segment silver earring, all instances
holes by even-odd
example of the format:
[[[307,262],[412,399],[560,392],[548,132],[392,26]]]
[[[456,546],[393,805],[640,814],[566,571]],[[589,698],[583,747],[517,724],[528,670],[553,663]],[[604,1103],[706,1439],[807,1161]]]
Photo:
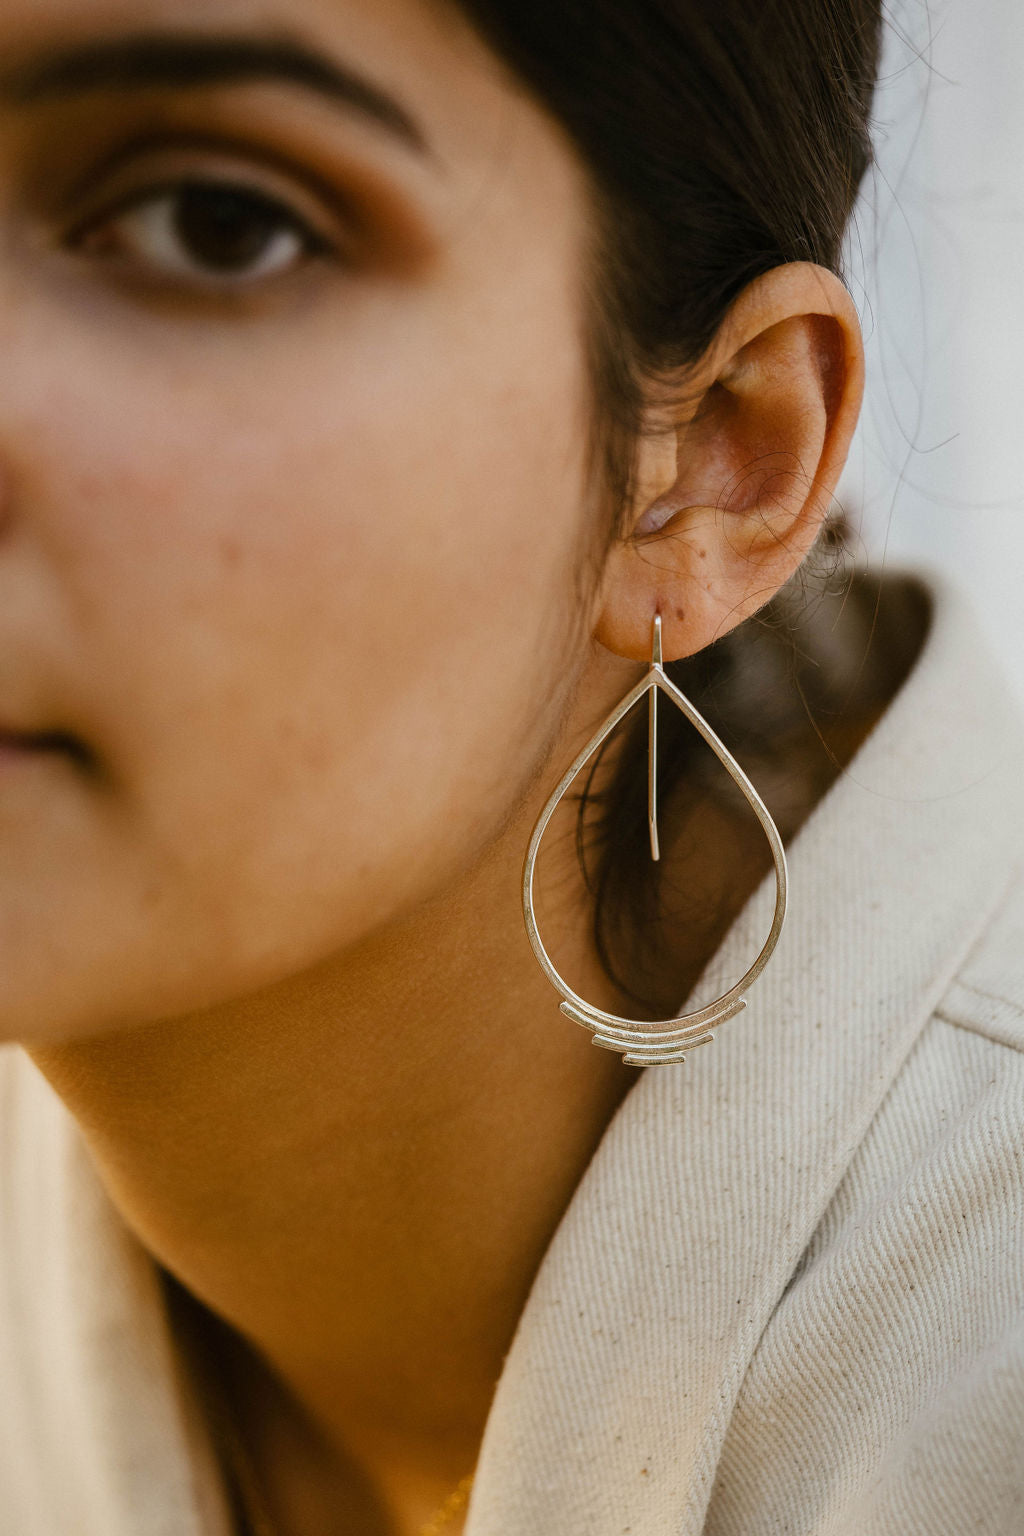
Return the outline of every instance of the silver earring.
[[[620,702],[564,774],[536,821],[527,850],[523,870],[523,909],[527,932],[538,962],[563,1000],[559,1008],[567,1017],[593,1032],[593,1044],[622,1053],[627,1064],[638,1065],[683,1061],[686,1051],[712,1041],[711,1028],[738,1014],[747,1005],[743,994],[764,970],[780,938],[787,906],[787,861],[778,828],[750,780],[703,717],[665,673],[662,658],[662,627],[660,614],[653,619],[652,658],[649,672]],[[776,882],[776,905],[770,933],[759,955],[744,976],[716,1001],[692,1013],[665,1020],[635,1021],[605,1012],[581,999],[559,975],[546,951],[538,931],[533,898],[534,871],[541,838],[556,807],[586,762],[631,708],[649,691],[648,816],[651,858],[660,859],[657,822],[656,746],[658,689],[671,699],[700,733],[742,791],[763,828],[772,852]]]

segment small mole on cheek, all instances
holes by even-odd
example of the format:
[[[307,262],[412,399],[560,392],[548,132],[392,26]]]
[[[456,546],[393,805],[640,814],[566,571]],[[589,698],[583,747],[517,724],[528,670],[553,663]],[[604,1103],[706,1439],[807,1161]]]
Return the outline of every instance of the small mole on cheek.
[[[677,607],[675,610],[675,617],[682,622],[685,617],[685,609]]]
[[[152,911],[159,907],[163,898],[163,890],[161,884],[151,884],[146,886],[141,895],[141,905],[143,910]]]
[[[707,553],[706,549],[702,549],[698,551],[699,557],[702,560],[707,558]]]
[[[241,562],[243,555],[243,549],[240,540],[233,536],[224,536],[219,542],[219,553],[223,564],[226,569],[236,568]]]

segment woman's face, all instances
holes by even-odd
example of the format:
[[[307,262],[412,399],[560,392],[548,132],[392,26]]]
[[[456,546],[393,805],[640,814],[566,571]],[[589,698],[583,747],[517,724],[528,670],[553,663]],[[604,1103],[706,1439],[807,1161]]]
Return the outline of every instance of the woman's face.
[[[64,1039],[214,1004],[338,953],[442,887],[493,839],[541,759],[561,697],[580,550],[591,529],[585,460],[587,403],[581,293],[586,221],[583,173],[556,125],[522,95],[453,11],[425,0],[5,0],[0,13],[0,736],[0,1035]]]

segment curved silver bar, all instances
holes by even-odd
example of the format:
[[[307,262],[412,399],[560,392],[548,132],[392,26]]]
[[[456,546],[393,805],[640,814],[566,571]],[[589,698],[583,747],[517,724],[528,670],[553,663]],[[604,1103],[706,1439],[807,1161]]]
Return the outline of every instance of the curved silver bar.
[[[645,1021],[624,1021],[590,1007],[584,1010],[567,1001],[562,1002],[560,1009],[567,1017],[589,1029],[599,1029],[608,1036],[616,1035],[626,1041],[668,1041],[683,1042],[691,1035],[695,1035],[736,1015],[746,1006],[746,999],[740,998],[725,1003],[722,998],[702,1009],[673,1020],[650,1021],[650,1028]]]

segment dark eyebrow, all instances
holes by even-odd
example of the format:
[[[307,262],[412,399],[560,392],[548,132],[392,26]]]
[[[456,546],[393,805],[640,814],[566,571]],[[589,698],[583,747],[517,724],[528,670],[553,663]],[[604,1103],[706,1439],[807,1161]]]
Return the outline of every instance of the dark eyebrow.
[[[397,100],[368,78],[288,37],[260,39],[229,36],[146,33],[135,36],[101,39],[58,49],[12,71],[0,72],[0,97],[15,105],[30,105],[40,101],[95,92],[155,89],[187,89],[253,81],[282,81],[302,86],[365,115],[419,151],[427,152],[427,139],[417,122]]]

